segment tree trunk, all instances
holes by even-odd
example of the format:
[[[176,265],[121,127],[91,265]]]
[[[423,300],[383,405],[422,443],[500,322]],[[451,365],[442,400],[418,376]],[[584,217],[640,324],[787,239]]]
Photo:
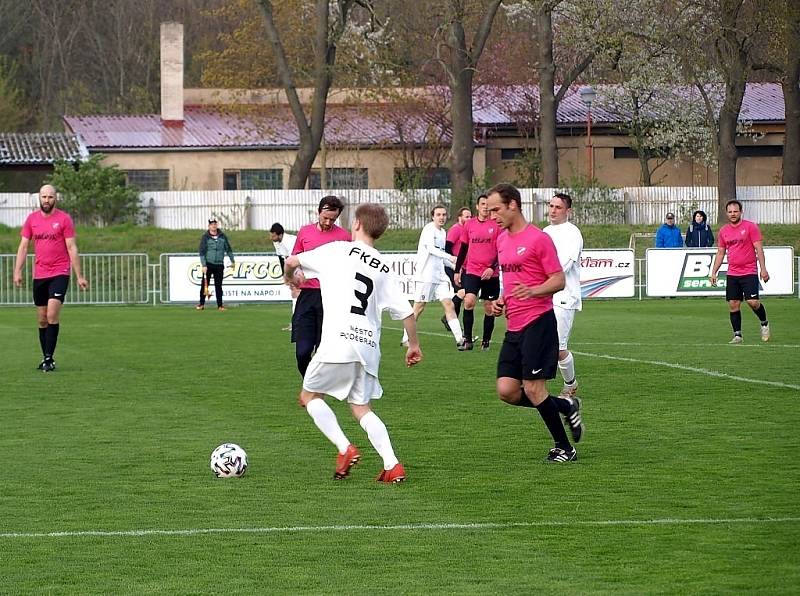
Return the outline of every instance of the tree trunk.
[[[736,199],[736,172],[738,153],[735,143],[739,110],[741,106],[741,97],[736,108],[729,106],[729,98],[726,99],[719,116],[718,180],[718,222],[724,222],[726,216],[725,203],[730,200]]]
[[[785,134],[782,170],[782,185],[800,185],[800,90],[798,86],[800,82],[800,9],[795,5],[791,12],[792,17],[787,19],[786,30],[786,49],[787,53],[786,70],[782,80],[785,108]]]
[[[552,14],[550,8],[542,7],[537,16],[538,48],[539,52],[537,69],[539,73],[540,105],[540,143],[542,182],[544,187],[557,187],[559,179],[557,137],[556,133],[557,103],[555,98],[554,83],[555,67],[553,57],[553,45]]]

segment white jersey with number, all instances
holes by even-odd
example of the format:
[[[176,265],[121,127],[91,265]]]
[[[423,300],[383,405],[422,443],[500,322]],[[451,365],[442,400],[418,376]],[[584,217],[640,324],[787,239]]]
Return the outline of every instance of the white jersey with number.
[[[451,255],[445,251],[446,233],[443,228],[437,228],[432,221],[424,226],[420,235],[416,260],[416,280],[428,284],[437,284],[449,281],[445,273],[444,267],[448,266],[452,268]]]
[[[284,233],[281,241],[273,242],[274,250],[277,256],[285,258],[291,255],[297,238],[295,235]]]
[[[380,360],[380,343],[382,312],[387,309],[393,319],[400,320],[412,315],[413,311],[404,295],[400,280],[392,271],[390,265],[378,250],[361,242],[335,241],[297,255],[306,278],[319,278],[324,313],[322,337],[313,359],[319,362],[337,363],[360,362],[369,374],[377,377]]]
[[[553,295],[553,304],[558,307],[575,310],[582,310],[580,275],[580,257],[583,247],[583,239],[580,231],[571,221],[556,225],[549,225],[542,230],[549,235],[554,242],[562,268],[564,272],[566,281],[565,288]]]

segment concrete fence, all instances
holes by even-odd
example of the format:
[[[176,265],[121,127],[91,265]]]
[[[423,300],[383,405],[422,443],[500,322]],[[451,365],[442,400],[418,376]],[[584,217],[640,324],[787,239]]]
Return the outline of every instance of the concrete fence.
[[[439,202],[450,207],[450,193],[446,190],[427,189],[410,191],[364,189],[340,191],[305,190],[299,191],[274,190],[230,191],[179,191],[142,193],[143,222],[166,229],[201,229],[206,227],[208,218],[214,215],[225,229],[267,229],[275,222],[281,222],[287,230],[295,230],[315,218],[318,202],[324,195],[333,193],[344,197],[348,204],[341,220],[345,223],[351,221],[355,205],[364,202],[376,202],[384,205],[389,213],[393,228],[418,229],[430,220],[430,209]],[[574,196],[575,219],[578,224],[634,224],[653,225],[662,223],[666,212],[674,212],[681,227],[688,223],[694,210],[701,209],[707,213],[711,224],[717,226],[717,187],[629,187],[610,190],[588,190]],[[762,186],[758,187],[739,187],[737,193],[748,219],[761,223],[800,224],[800,186]],[[38,196],[24,193],[0,194],[0,224],[14,227],[21,226],[27,214],[38,207]],[[554,192],[564,189],[539,188],[521,190],[525,214],[534,221],[544,221],[547,215],[547,205]]]

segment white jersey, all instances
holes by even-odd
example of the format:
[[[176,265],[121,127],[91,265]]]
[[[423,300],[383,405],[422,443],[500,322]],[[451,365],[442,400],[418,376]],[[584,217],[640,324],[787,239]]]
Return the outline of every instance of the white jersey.
[[[277,256],[284,258],[289,257],[292,253],[297,236],[295,235],[284,233],[281,241],[277,242],[273,242],[274,250]]]
[[[382,312],[387,309],[393,319],[400,320],[412,315],[413,311],[404,294],[399,278],[392,273],[391,267],[377,249],[360,242],[335,241],[297,255],[306,278],[319,278],[324,314],[321,343],[313,357],[314,361],[332,363],[360,362],[368,373],[377,377],[380,360],[380,344]]]
[[[565,288],[553,295],[553,305],[566,309],[581,310],[582,306],[580,275],[580,257],[583,247],[583,239],[580,230],[573,224],[568,221],[562,224],[554,225],[549,225],[542,230],[549,235],[554,242],[562,268],[565,274],[566,283]]]
[[[432,221],[424,226],[420,235],[416,260],[416,280],[428,284],[437,284],[449,281],[445,273],[444,266],[453,267],[450,254],[445,251],[446,233],[443,228],[437,229]]]

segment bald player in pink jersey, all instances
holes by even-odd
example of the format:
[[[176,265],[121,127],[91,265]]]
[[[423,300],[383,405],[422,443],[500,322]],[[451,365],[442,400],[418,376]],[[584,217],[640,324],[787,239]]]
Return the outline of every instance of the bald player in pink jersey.
[[[729,344],[743,344],[741,328],[741,303],[744,299],[761,322],[761,340],[767,342],[770,338],[770,330],[766,312],[759,299],[759,266],[761,280],[768,282],[770,277],[766,267],[761,232],[755,223],[742,219],[742,205],[737,199],[726,202],[726,213],[729,222],[720,229],[718,236],[718,249],[711,272],[710,281],[712,285],[717,285],[717,275],[727,251],[728,267],[725,284],[730,320],[734,334]]]
[[[488,351],[494,327],[492,303],[499,295],[500,289],[496,242],[499,231],[497,223],[490,218],[487,206],[487,195],[481,195],[477,202],[477,216],[465,222],[462,237],[463,244],[456,264],[454,277],[457,284],[463,287],[465,294],[464,298],[463,327],[465,341],[459,350],[473,350],[472,335],[474,321],[474,310],[479,296],[484,302],[484,319],[483,324],[482,351]]]
[[[319,281],[315,279],[308,279],[299,286],[299,293],[292,317],[291,340],[295,345],[297,366],[300,373],[304,377],[314,352],[320,344],[322,334],[323,306]],[[297,255],[333,241],[351,241],[351,236],[349,232],[335,224],[344,207],[343,202],[337,196],[329,195],[321,199],[318,208],[318,222],[304,226],[299,230],[291,255]]]
[[[26,219],[20,232],[21,238],[16,257],[13,279],[15,286],[22,287],[22,273],[27,257],[30,241],[34,242],[35,257],[33,279],[33,297],[36,307],[42,360],[38,368],[45,372],[55,371],[54,357],[60,326],[60,313],[69,284],[71,268],[75,273],[79,287],[83,290],[88,289],[88,282],[82,275],[73,222],[69,215],[57,208],[57,191],[52,185],[43,185],[39,192],[40,209],[31,213]]]
[[[565,287],[565,278],[554,243],[547,234],[526,221],[519,192],[513,185],[499,184],[488,191],[488,209],[493,221],[503,229],[497,241],[498,259],[503,275],[503,293],[494,303],[494,314],[499,317],[504,311],[507,319],[507,331],[499,355],[497,369],[497,391],[501,400],[512,405],[537,409],[555,443],[544,461],[555,463],[574,461],[578,455],[568,438],[560,415],[564,415],[576,443],[581,439],[583,428],[580,412],[581,402],[577,397],[558,397],[548,393],[547,380],[555,378],[558,364],[559,341],[552,296]]]

